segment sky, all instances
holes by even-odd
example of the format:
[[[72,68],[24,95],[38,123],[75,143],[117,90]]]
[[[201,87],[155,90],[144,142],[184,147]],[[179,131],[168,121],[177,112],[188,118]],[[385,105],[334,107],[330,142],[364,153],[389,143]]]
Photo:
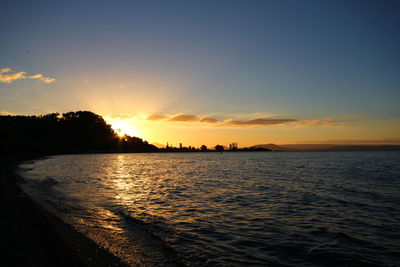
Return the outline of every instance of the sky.
[[[0,56],[0,114],[40,114],[86,110],[102,115],[114,128],[157,144],[212,146],[237,142],[239,147],[269,143],[400,143],[400,1],[306,1],[287,0],[277,1],[244,1],[226,0],[204,1],[123,1],[2,1]]]

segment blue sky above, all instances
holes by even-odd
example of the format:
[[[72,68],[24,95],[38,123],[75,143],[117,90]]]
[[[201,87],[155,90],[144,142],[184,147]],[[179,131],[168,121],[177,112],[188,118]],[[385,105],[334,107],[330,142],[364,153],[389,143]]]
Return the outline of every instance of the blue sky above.
[[[78,109],[91,109],[95,112],[124,113],[145,112],[165,114],[243,114],[262,113],[299,119],[355,115],[369,117],[400,118],[400,48],[400,1],[288,1],[3,1],[0,22],[2,26],[2,40],[0,44],[0,67],[55,78],[56,82],[49,84],[30,79],[0,85],[0,110],[15,113],[44,113],[54,111],[62,112]]]

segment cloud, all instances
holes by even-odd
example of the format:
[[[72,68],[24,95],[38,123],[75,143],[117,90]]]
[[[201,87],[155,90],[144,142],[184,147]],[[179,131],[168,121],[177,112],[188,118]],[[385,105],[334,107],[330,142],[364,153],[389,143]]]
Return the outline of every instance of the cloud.
[[[41,79],[44,83],[51,83],[55,81],[55,79],[54,78],[44,77],[45,78]]]
[[[165,120],[168,122],[197,122],[212,123],[216,123],[221,122],[218,120],[213,118],[205,117],[201,119],[198,118],[202,116],[194,115],[183,114],[175,115],[171,114],[167,115],[161,114],[153,114],[149,116],[148,115],[147,120],[154,121]]]
[[[25,79],[26,78],[25,73],[27,72],[19,72],[15,73],[5,74],[0,74],[0,82],[5,83],[10,83],[16,80],[23,79]],[[5,73],[4,71],[3,73]]]
[[[25,78],[36,79],[42,79],[43,78],[42,74],[36,74],[34,75],[28,76]]]
[[[182,114],[184,115],[178,115],[170,119],[169,120],[169,121],[180,122],[188,122],[199,121],[199,118],[195,115],[188,115]]]
[[[320,118],[322,119],[305,120],[299,121],[299,126],[333,126],[336,122],[336,120],[332,118]]]
[[[7,111],[1,110],[0,111],[0,116],[3,116],[14,115],[14,114]]]
[[[125,120],[132,119],[135,117],[133,115],[126,113],[115,113],[110,116],[111,119]]]
[[[316,119],[300,120],[292,124],[295,126],[302,127],[337,127],[342,128],[340,127],[345,127],[346,124],[368,120],[370,118],[366,117],[357,115],[344,115],[346,116],[333,117],[329,117]]]
[[[300,127],[333,127],[340,128],[344,127],[349,123],[351,123],[366,120],[367,118],[357,115],[350,115],[335,117],[330,117],[311,119],[281,118],[277,116],[256,117],[253,115],[265,115],[265,113],[254,113],[250,114],[232,114],[228,115],[220,114],[218,116],[226,119],[217,119],[199,114],[194,115],[190,114],[154,114],[147,117],[147,120],[152,121],[159,121],[163,120],[166,122],[183,122],[202,123],[206,123],[213,127],[224,127],[228,128],[232,127],[251,128],[272,127],[277,126]]]
[[[277,125],[281,125],[289,123],[299,121],[295,119],[280,119],[260,118],[255,118],[257,119],[241,120],[228,120],[224,122],[229,125],[230,125],[246,127],[247,126],[264,126]]]
[[[204,117],[206,118],[202,118],[200,121],[200,122],[213,123],[218,123],[219,121],[219,120],[212,118]]]
[[[42,74],[36,74],[34,75],[28,76],[25,78],[34,79],[38,79],[45,83],[51,83],[55,81],[55,79],[53,78],[45,77],[44,78]]]
[[[11,68],[2,68],[4,69],[0,69],[0,74],[3,73],[10,72],[11,70]]]
[[[55,80],[54,78],[46,77],[45,78],[42,74],[26,75],[26,72],[15,72],[10,68],[3,68],[1,69],[0,70],[0,82],[3,83],[11,83],[17,80],[24,79],[36,79],[48,84],[54,82]]]
[[[152,114],[154,115],[149,115],[151,116],[147,117],[147,120],[155,121],[162,120],[168,117],[166,115],[158,114]]]

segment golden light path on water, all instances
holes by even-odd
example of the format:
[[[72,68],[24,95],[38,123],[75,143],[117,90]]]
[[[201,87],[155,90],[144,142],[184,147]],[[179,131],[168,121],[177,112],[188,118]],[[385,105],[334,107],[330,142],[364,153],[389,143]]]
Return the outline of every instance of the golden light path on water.
[[[136,170],[132,170],[132,156],[130,155],[121,154],[116,157],[106,169],[106,175],[107,179],[102,179],[103,187],[113,189],[113,196],[116,202],[123,207],[132,207],[137,204],[140,206],[145,205],[144,209],[148,215],[160,216],[158,210],[165,209],[163,199],[167,197],[170,193],[163,190],[163,187],[170,188],[180,187],[176,180],[172,185],[170,177],[171,173],[169,169],[165,175],[161,175],[158,170],[156,174],[154,173],[153,166],[149,166],[148,160],[135,159],[140,162],[135,164]],[[151,199],[151,204],[145,204]],[[179,209],[174,211],[179,213]],[[164,216],[169,217],[165,213]]]
[[[157,193],[150,188],[154,186],[151,176],[147,176],[145,171],[142,176],[137,170],[132,170],[132,155],[124,154],[120,154],[115,156],[105,164],[102,161],[94,160],[88,164],[90,165],[94,164],[100,167],[89,175],[91,180],[95,179],[97,184],[86,187],[82,187],[80,191],[75,193],[76,198],[81,199],[89,216],[84,219],[72,218],[71,223],[76,225],[78,230],[91,238],[127,263],[133,266],[152,266],[160,264],[164,265],[171,261],[168,255],[165,255],[158,239],[145,233],[142,225],[136,225],[135,229],[127,229],[127,226],[130,222],[132,213],[136,205],[140,206],[150,198],[156,198],[150,195]],[[157,212],[152,212],[151,215],[157,216]]]
[[[284,263],[289,266],[298,266],[299,262],[311,263],[316,266],[323,265],[325,257],[333,260],[337,258],[354,259],[355,252],[360,262],[374,262],[373,253],[391,260],[381,262],[395,262],[393,252],[398,248],[392,245],[397,238],[392,229],[398,228],[398,210],[393,210],[398,199],[398,153],[374,152],[367,153],[347,152],[261,152],[257,153],[175,153],[68,155],[52,157],[24,166],[26,177],[37,182],[28,182],[23,186],[39,191],[32,197],[39,197],[52,206],[66,222],[71,223],[76,229],[133,266],[165,266],[178,254],[180,260],[194,266],[209,265],[227,266],[235,262],[244,265],[278,265]],[[325,256],[313,258],[303,257],[311,251]],[[320,244],[334,244],[332,250],[329,246],[321,248]],[[376,227],[387,224],[385,229]],[[384,246],[385,251],[375,249]],[[165,251],[166,246],[172,250]]]

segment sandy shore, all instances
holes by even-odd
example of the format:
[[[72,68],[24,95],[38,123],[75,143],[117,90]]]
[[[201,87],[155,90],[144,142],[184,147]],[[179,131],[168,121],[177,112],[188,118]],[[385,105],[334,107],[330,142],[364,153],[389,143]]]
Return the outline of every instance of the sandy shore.
[[[0,266],[103,266],[126,266],[119,259],[100,247],[93,241],[87,238],[57,217],[49,213],[38,204],[21,191],[18,183],[22,181],[20,177],[14,173],[14,169],[23,161],[39,157],[40,156],[27,155],[23,156],[20,155],[16,156],[0,156],[0,208],[1,212],[0,229]]]

